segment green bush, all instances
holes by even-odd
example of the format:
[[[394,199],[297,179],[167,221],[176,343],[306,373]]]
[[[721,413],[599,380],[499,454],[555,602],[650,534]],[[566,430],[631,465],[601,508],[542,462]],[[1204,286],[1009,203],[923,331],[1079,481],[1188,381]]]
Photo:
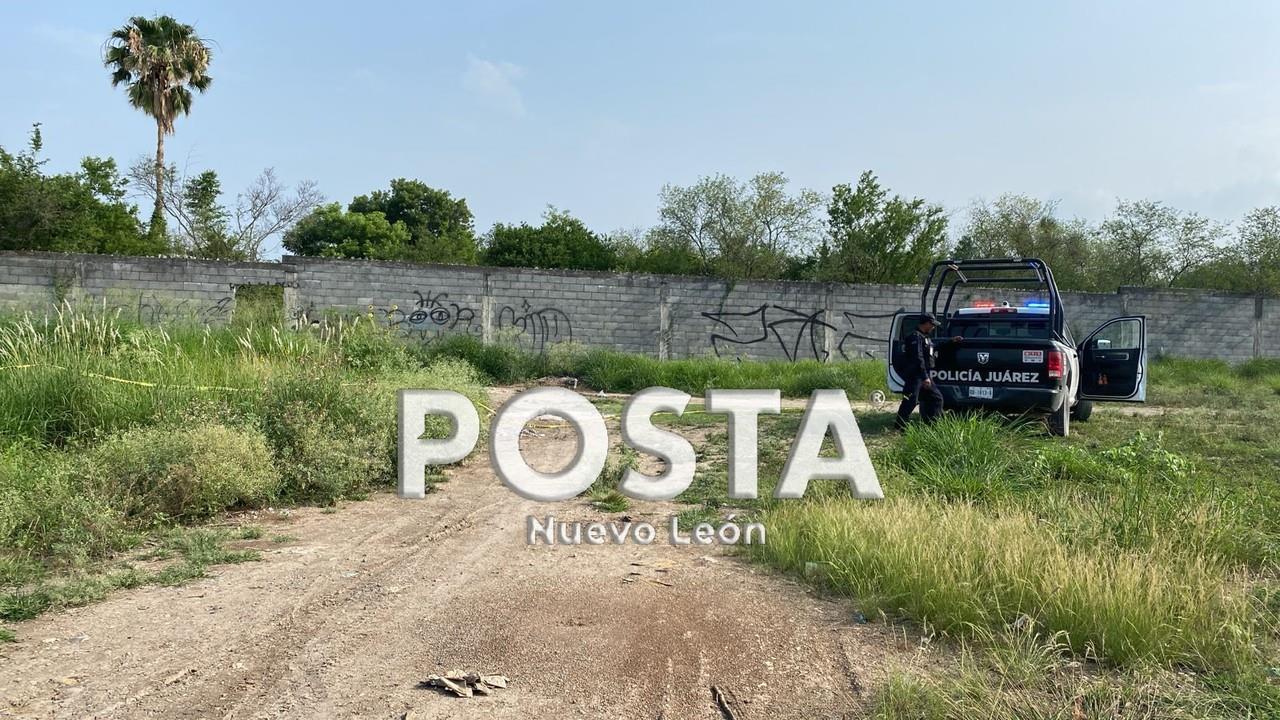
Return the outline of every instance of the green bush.
[[[481,380],[474,368],[461,360],[436,360],[424,370],[380,373],[376,381],[352,382],[334,372],[282,375],[272,380],[257,411],[277,459],[283,479],[282,497],[288,501],[330,504],[345,497],[360,497],[372,488],[389,486],[394,482],[397,425],[396,391],[401,388],[432,388],[459,391],[476,401],[481,401]],[[449,427],[444,417],[428,417],[427,433],[447,434]]]
[[[304,403],[292,403],[276,410],[267,421],[268,431],[283,478],[281,497],[288,502],[330,505],[343,498],[360,498],[371,487],[388,481],[391,476],[394,447],[387,442],[385,427],[362,425]]]
[[[281,497],[290,502],[312,502],[329,505],[345,497],[360,496],[371,486],[388,480],[394,467],[395,407],[368,385],[346,385],[339,374],[326,373],[317,375],[292,374],[279,377],[271,381],[259,409],[264,432],[271,445],[283,479]]]
[[[503,384],[509,384],[526,381],[552,374],[552,362],[547,355],[532,353],[521,349],[510,343],[497,343],[485,344],[480,339],[470,335],[455,334],[442,337],[431,344],[416,346],[414,350],[423,365],[429,365],[439,359],[459,359],[468,362],[492,381]]]
[[[67,454],[23,444],[10,446],[0,452],[0,560],[8,559],[0,565],[0,586],[13,578],[32,574],[24,558],[50,556],[66,561],[75,561],[90,557],[100,557],[130,544],[136,539],[126,528],[124,515],[101,493],[84,482],[80,464]]]
[[[256,430],[228,428],[215,422],[179,427],[158,426],[134,429],[109,437],[89,452],[90,471],[97,484],[127,516],[147,520],[153,518],[195,519],[206,518],[231,507],[262,505],[275,497],[280,485],[280,479],[264,437]]]
[[[371,321],[365,322],[357,322],[344,328],[339,336],[338,346],[343,364],[348,368],[359,371],[380,371],[384,370],[401,371],[413,368],[416,364],[404,341],[397,337],[388,329]]]

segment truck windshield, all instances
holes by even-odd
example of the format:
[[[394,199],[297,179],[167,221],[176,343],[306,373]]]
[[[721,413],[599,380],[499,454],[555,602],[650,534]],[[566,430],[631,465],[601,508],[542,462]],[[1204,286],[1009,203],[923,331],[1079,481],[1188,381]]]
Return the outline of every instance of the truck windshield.
[[[1050,335],[1048,320],[1041,318],[1005,318],[973,317],[971,318],[955,318],[950,321],[945,335],[957,335],[968,338],[1018,339],[1022,338],[1049,339]]]

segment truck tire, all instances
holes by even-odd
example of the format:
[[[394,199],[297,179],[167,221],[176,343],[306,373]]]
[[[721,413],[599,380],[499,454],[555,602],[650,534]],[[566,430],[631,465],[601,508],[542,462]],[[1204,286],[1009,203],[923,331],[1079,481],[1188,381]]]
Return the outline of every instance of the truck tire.
[[[1069,434],[1071,411],[1068,403],[1064,401],[1059,409],[1050,414],[1047,421],[1048,427],[1050,434],[1054,436],[1067,437]]]
[[[1072,419],[1079,422],[1084,422],[1088,420],[1092,413],[1093,409],[1093,402],[1090,400],[1080,400],[1072,410],[1071,415]]]

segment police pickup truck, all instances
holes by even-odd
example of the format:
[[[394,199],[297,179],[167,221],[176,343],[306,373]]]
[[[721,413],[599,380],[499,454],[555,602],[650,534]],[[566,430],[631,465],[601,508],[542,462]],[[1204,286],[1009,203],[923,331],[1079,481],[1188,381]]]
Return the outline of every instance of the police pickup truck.
[[[888,383],[893,391],[902,392],[906,358],[905,339],[917,326],[920,315],[927,312],[939,318],[938,338],[963,337],[963,342],[939,344],[932,377],[949,409],[987,409],[1005,413],[1046,415],[1051,434],[1067,436],[1071,420],[1084,421],[1092,414],[1092,401],[1145,402],[1147,371],[1145,316],[1116,317],[1101,324],[1081,342],[1075,341],[1065,320],[1061,300],[1050,269],[1038,258],[983,260],[948,260],[934,263],[924,287],[919,311],[894,314],[889,339]],[[1015,298],[956,301],[957,290],[965,297],[986,294]]]

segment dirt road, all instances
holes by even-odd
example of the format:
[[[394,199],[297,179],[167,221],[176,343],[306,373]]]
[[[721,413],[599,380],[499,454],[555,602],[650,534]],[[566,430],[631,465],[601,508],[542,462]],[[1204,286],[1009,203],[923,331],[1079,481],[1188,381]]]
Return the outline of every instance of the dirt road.
[[[818,599],[800,586],[715,548],[668,546],[527,546],[524,538],[526,516],[556,512],[561,519],[604,517],[584,502],[544,505],[524,500],[500,485],[479,452],[423,501],[405,501],[385,494],[329,514],[307,508],[266,526],[267,535],[284,532],[296,539],[280,544],[259,540],[263,561],[214,568],[212,577],[177,588],[151,587],[117,593],[104,602],[16,625],[19,643],[0,647],[0,717],[133,718],[328,718],[611,717],[630,718],[861,718],[869,691],[884,680],[885,669],[910,657],[882,624],[854,624],[850,605]],[[512,685],[490,697],[458,698],[418,685],[426,676],[455,668],[506,674]],[[573,455],[574,439],[565,430],[547,430],[525,442],[532,465],[546,469]],[[649,503],[626,513],[658,524],[679,507]],[[728,713],[713,700],[713,686],[736,699]]]

